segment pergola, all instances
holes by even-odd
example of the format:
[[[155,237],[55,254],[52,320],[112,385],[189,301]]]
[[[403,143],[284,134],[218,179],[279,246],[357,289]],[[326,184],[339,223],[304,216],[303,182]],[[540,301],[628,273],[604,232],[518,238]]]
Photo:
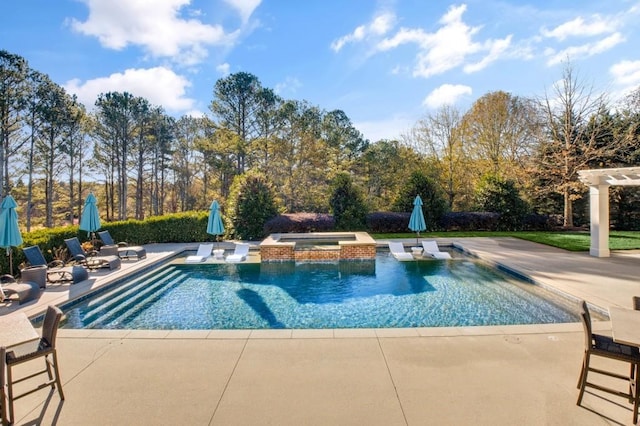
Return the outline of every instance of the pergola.
[[[629,167],[627,168],[618,168],[604,169],[584,170],[578,172],[580,181],[589,186],[590,192],[590,255],[598,257],[610,257],[609,242],[609,186],[640,186],[640,167]]]

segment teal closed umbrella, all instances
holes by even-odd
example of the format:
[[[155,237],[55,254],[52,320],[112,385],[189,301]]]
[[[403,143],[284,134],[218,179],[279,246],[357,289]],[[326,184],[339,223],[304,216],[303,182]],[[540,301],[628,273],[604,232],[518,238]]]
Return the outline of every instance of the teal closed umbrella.
[[[225,231],[223,223],[221,216],[218,202],[214,200],[210,207],[210,211],[208,219],[207,232],[209,234],[216,236],[216,241],[218,235],[222,235]]]
[[[0,247],[5,248],[9,257],[10,273],[13,276],[12,253],[12,247],[16,247],[22,245],[23,241],[18,225],[18,219],[16,210],[17,204],[11,195],[7,195],[0,206]]]
[[[88,236],[92,236],[93,241],[93,235],[96,231],[100,229],[101,225],[100,219],[96,203],[96,199],[92,192],[86,197],[84,208],[82,212],[79,228],[81,230],[88,231]]]
[[[426,230],[426,225],[422,209],[423,204],[420,196],[418,194],[414,200],[414,207],[412,213],[410,217],[409,226],[408,224],[409,229],[417,233],[417,242],[418,244],[419,232]]]

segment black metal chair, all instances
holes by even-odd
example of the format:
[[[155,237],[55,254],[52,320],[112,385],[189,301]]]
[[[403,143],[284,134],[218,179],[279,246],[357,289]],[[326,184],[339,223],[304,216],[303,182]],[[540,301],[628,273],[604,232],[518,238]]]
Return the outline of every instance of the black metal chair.
[[[146,249],[141,246],[131,246],[126,242],[121,242],[115,243],[108,230],[96,232],[104,244],[100,249],[101,252],[104,251],[110,254],[116,254],[123,259],[129,259],[135,256],[137,260],[146,258]]]
[[[70,255],[74,261],[81,265],[85,266],[90,269],[107,268],[110,270],[121,268],[121,259],[116,255],[99,256],[97,251],[86,252],[84,251],[80,242],[77,237],[73,237],[64,240]]]
[[[640,382],[638,371],[640,364],[640,352],[639,348],[615,342],[608,336],[593,333],[590,314],[586,302],[582,300],[580,315],[585,335],[585,347],[582,367],[577,387],[580,389],[577,405],[581,405],[582,399],[586,388],[590,387],[601,391],[628,399],[633,405],[633,424],[637,423],[640,398],[639,392]],[[627,376],[591,366],[591,356],[598,356],[623,362],[630,364],[630,374]],[[596,373],[626,381],[629,385],[627,392],[621,391],[588,381],[588,372]]]
[[[9,424],[13,424],[15,415],[14,408],[14,401],[49,386],[53,389],[57,387],[60,398],[64,401],[64,396],[59,371],[56,347],[56,338],[58,329],[63,313],[58,307],[52,306],[48,306],[43,323],[42,336],[35,351],[25,354],[16,355],[13,351],[6,352],[5,358],[7,373],[8,420]],[[46,368],[24,377],[14,378],[13,368],[18,365],[44,357]],[[14,394],[14,385],[36,377],[46,372],[48,376],[48,380],[38,385],[37,387],[19,394]]]
[[[31,267],[35,267],[46,266],[46,278],[47,282],[54,283],[66,282],[73,281],[72,271],[71,267],[65,266],[64,262],[60,260],[55,260],[49,263],[48,264],[39,246],[30,246],[22,249],[27,261]]]

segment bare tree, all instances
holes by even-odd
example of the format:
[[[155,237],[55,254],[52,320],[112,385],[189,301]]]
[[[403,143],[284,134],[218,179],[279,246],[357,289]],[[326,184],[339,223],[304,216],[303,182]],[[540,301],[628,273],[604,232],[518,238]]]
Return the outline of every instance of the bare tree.
[[[605,146],[598,143],[603,133],[607,131],[605,122],[597,119],[608,108],[605,95],[594,90],[593,86],[585,83],[579,76],[568,60],[564,67],[562,79],[554,84],[551,94],[547,93],[541,103],[548,140],[543,141],[540,151],[538,169],[544,176],[550,190],[562,195],[564,206],[563,214],[564,218],[563,225],[567,227],[573,227],[573,202],[581,197],[585,187],[577,180],[577,173],[595,159],[608,156],[606,151],[615,149],[615,144]]]
[[[424,152],[429,157],[435,160],[438,167],[438,178],[444,191],[447,195],[449,207],[453,207],[455,201],[465,183],[469,183],[468,174],[469,169],[463,144],[462,125],[462,115],[458,109],[450,105],[445,105],[418,122],[409,135],[404,136],[413,140],[413,144],[420,152]]]

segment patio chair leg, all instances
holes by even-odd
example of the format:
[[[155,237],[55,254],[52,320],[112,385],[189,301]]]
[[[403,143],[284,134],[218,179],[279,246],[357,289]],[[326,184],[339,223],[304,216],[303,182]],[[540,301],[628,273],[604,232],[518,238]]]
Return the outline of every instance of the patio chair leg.
[[[576,387],[578,388],[576,389],[580,389],[583,381],[583,377],[585,373],[586,369],[585,364],[587,355],[586,352],[583,358],[582,368],[580,372],[579,379]]]
[[[640,404],[640,395],[639,391],[640,381],[640,375],[638,369],[640,365],[636,364],[632,364],[633,373],[630,382],[632,386],[631,393],[633,397],[633,424],[637,424],[638,420],[638,412]]]
[[[581,404],[584,393],[586,387],[587,377],[589,366],[589,355],[585,353],[585,356],[583,364],[583,369],[581,373],[581,381],[579,385],[580,393],[579,391],[579,396],[577,401],[577,405],[580,406]]]
[[[64,400],[65,398],[62,387],[62,383],[61,382],[59,369],[58,366],[57,353],[54,349],[54,352],[51,354],[52,358],[51,365],[52,363],[55,375],[55,388],[56,386],[61,400]],[[54,387],[54,384],[52,384],[52,387]]]

